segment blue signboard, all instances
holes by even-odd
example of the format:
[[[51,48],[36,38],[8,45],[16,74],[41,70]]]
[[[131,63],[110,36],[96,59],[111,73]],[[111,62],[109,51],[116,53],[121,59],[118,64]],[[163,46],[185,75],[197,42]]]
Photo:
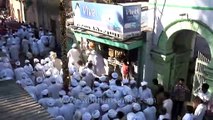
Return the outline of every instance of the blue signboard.
[[[126,6],[107,4],[95,3],[80,1],[72,1],[72,6],[74,14],[75,14],[74,19],[74,25],[83,28],[98,32],[109,35],[121,38],[125,38],[125,34],[127,33],[136,32],[140,32],[140,25],[141,17],[140,5],[132,5]]]

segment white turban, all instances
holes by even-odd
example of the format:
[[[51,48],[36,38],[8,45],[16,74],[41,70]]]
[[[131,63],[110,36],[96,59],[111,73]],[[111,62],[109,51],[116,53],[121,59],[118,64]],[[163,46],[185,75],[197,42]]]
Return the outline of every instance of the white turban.
[[[133,99],[132,95],[126,95],[124,98],[125,102],[132,102],[133,100]]]
[[[92,89],[88,86],[84,87],[82,90],[85,94],[88,94],[92,92]]]
[[[123,84],[128,84],[129,82],[129,80],[128,79],[124,79],[122,80]]]
[[[149,98],[145,100],[145,104],[146,103],[149,105],[153,105],[154,103],[154,99],[153,98]]]
[[[86,84],[86,82],[82,80],[82,81],[79,82],[80,86],[85,86]]]
[[[59,95],[64,95],[62,96],[66,95],[66,92],[64,90],[60,90],[59,93]]]
[[[94,86],[97,87],[101,84],[97,81],[94,81]]]
[[[29,60],[25,60],[25,63],[30,63],[30,61]]]
[[[48,107],[53,107],[55,104],[55,100],[53,99],[48,99],[47,102]]]

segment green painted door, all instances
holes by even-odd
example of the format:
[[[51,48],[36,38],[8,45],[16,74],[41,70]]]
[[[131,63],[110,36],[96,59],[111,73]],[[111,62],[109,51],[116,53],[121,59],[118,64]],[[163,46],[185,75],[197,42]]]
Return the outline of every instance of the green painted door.
[[[175,84],[178,78],[184,78],[186,82],[188,71],[189,63],[190,59],[191,51],[185,51],[187,52],[179,53],[178,54],[176,53],[172,61],[171,67],[171,71],[169,83],[169,89],[173,89],[172,88]]]

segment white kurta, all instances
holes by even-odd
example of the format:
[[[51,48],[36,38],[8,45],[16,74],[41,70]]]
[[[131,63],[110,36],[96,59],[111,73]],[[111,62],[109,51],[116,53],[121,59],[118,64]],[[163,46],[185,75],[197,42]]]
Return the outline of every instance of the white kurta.
[[[54,99],[59,98],[59,92],[62,88],[62,85],[60,84],[53,84],[49,86],[48,89],[49,93]]]
[[[26,55],[29,50],[29,41],[27,39],[23,39],[22,42],[22,52]]]
[[[170,116],[171,119],[173,105],[173,101],[171,99],[167,99],[163,101],[163,107],[166,108],[167,112]]]
[[[48,107],[47,110],[50,115],[50,116],[55,117],[57,117],[59,114],[59,107]]]
[[[189,113],[187,113],[183,116],[182,120],[194,120],[194,115]]]
[[[10,58],[14,61],[18,61],[19,59],[19,46],[17,45],[11,45],[9,49],[11,57],[10,55]]]
[[[75,110],[75,106],[72,104],[64,104],[60,109],[60,115],[62,115],[65,119],[66,120],[72,120]]]
[[[47,89],[48,85],[47,87],[47,84],[43,83],[41,83],[35,86],[36,88],[36,95],[39,100],[40,98],[41,100],[42,96],[41,92],[46,89]]]
[[[148,88],[147,87],[144,91],[141,86],[139,89],[139,97],[141,100],[145,100],[149,98],[153,98],[151,90]]]
[[[156,116],[156,108],[153,106],[149,107],[149,106],[143,110],[143,112],[145,116],[146,119],[149,120],[156,120],[157,119]]]
[[[195,115],[195,119],[193,120],[203,120],[203,119],[205,115],[205,113],[207,109],[206,105],[202,104],[199,104],[195,110],[194,115]]]
[[[81,61],[80,56],[81,55],[78,49],[73,48],[69,50],[67,54],[68,59],[69,57],[68,67],[70,68],[72,65],[73,62],[75,66],[79,66],[78,65],[77,63],[80,59]]]

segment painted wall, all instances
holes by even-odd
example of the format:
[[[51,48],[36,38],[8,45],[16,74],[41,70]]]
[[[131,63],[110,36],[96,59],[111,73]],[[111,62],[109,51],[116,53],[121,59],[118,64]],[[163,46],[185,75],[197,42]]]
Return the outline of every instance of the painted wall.
[[[15,19],[20,22],[25,21],[24,6],[25,5],[21,2],[19,1],[21,0],[11,0],[9,1],[10,5],[11,16]]]
[[[148,32],[147,37],[147,48],[146,52],[147,54],[145,62],[147,67],[146,67],[144,76],[144,80],[145,80],[151,83],[151,80],[156,77],[156,72],[154,68],[154,64],[153,59],[150,58],[150,50],[155,49],[157,46],[159,37],[162,31],[163,30],[172,22],[182,19],[190,19],[199,20],[206,24],[207,25],[213,30],[213,20],[212,22],[213,16],[213,0],[153,0],[149,0],[148,21],[148,27],[153,28],[154,28],[153,32]],[[157,1],[156,7],[155,11],[154,6],[155,1]],[[153,23],[157,23],[154,25],[153,27]],[[165,72],[167,72],[166,69]]]

